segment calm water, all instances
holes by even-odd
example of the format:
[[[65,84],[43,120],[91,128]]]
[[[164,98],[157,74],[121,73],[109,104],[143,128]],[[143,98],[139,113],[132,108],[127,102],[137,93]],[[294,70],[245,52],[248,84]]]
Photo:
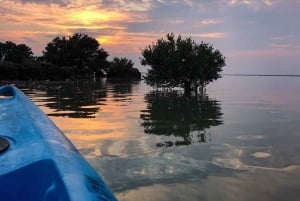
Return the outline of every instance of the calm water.
[[[250,200],[300,200],[300,77],[249,77],[226,76],[207,87],[207,97],[184,97],[182,93],[154,91],[142,82],[123,82],[103,80],[96,83],[17,83],[44,112],[51,118],[72,141],[83,155],[99,173],[114,192],[120,201],[131,200],[155,201],[182,200]]]

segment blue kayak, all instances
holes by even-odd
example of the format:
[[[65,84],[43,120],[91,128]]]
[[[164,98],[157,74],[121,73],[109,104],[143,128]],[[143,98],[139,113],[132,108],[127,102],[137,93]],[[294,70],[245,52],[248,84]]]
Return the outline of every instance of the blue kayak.
[[[75,147],[44,113],[22,92],[12,85],[0,87],[0,201],[84,201],[117,200],[112,193],[100,177],[96,172],[79,153]]]

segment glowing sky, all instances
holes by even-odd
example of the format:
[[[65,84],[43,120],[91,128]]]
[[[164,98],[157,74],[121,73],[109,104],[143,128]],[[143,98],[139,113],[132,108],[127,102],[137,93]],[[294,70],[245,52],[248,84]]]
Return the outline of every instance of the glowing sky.
[[[133,60],[136,67],[140,68],[139,60],[141,49],[170,32],[181,35],[185,37],[190,36],[197,42],[203,41],[210,42],[226,56],[227,62],[226,73],[271,73],[300,74],[300,0],[0,0],[0,42],[12,41],[18,44],[23,43],[31,47],[36,55],[40,55],[47,43],[57,36],[68,36],[74,33],[85,33],[97,39],[101,45],[111,56],[124,56]]]

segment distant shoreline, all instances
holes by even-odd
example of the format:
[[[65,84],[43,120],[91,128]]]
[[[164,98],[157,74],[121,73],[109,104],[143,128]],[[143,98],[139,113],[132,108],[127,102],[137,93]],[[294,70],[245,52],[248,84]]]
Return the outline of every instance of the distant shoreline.
[[[249,76],[254,77],[300,77],[300,74],[292,75],[294,74],[220,74],[223,76],[247,76],[251,77]]]

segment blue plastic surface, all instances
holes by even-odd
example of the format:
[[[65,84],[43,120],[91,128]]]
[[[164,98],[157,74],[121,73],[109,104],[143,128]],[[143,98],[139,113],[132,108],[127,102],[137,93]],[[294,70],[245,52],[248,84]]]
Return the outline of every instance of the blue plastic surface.
[[[0,137],[7,139],[10,143],[9,148],[0,154],[0,201],[28,201],[32,200],[37,201],[78,201],[103,200],[112,201],[116,199],[99,175],[95,171],[79,153],[75,147],[44,113],[18,89],[10,85],[8,86],[0,87]]]

